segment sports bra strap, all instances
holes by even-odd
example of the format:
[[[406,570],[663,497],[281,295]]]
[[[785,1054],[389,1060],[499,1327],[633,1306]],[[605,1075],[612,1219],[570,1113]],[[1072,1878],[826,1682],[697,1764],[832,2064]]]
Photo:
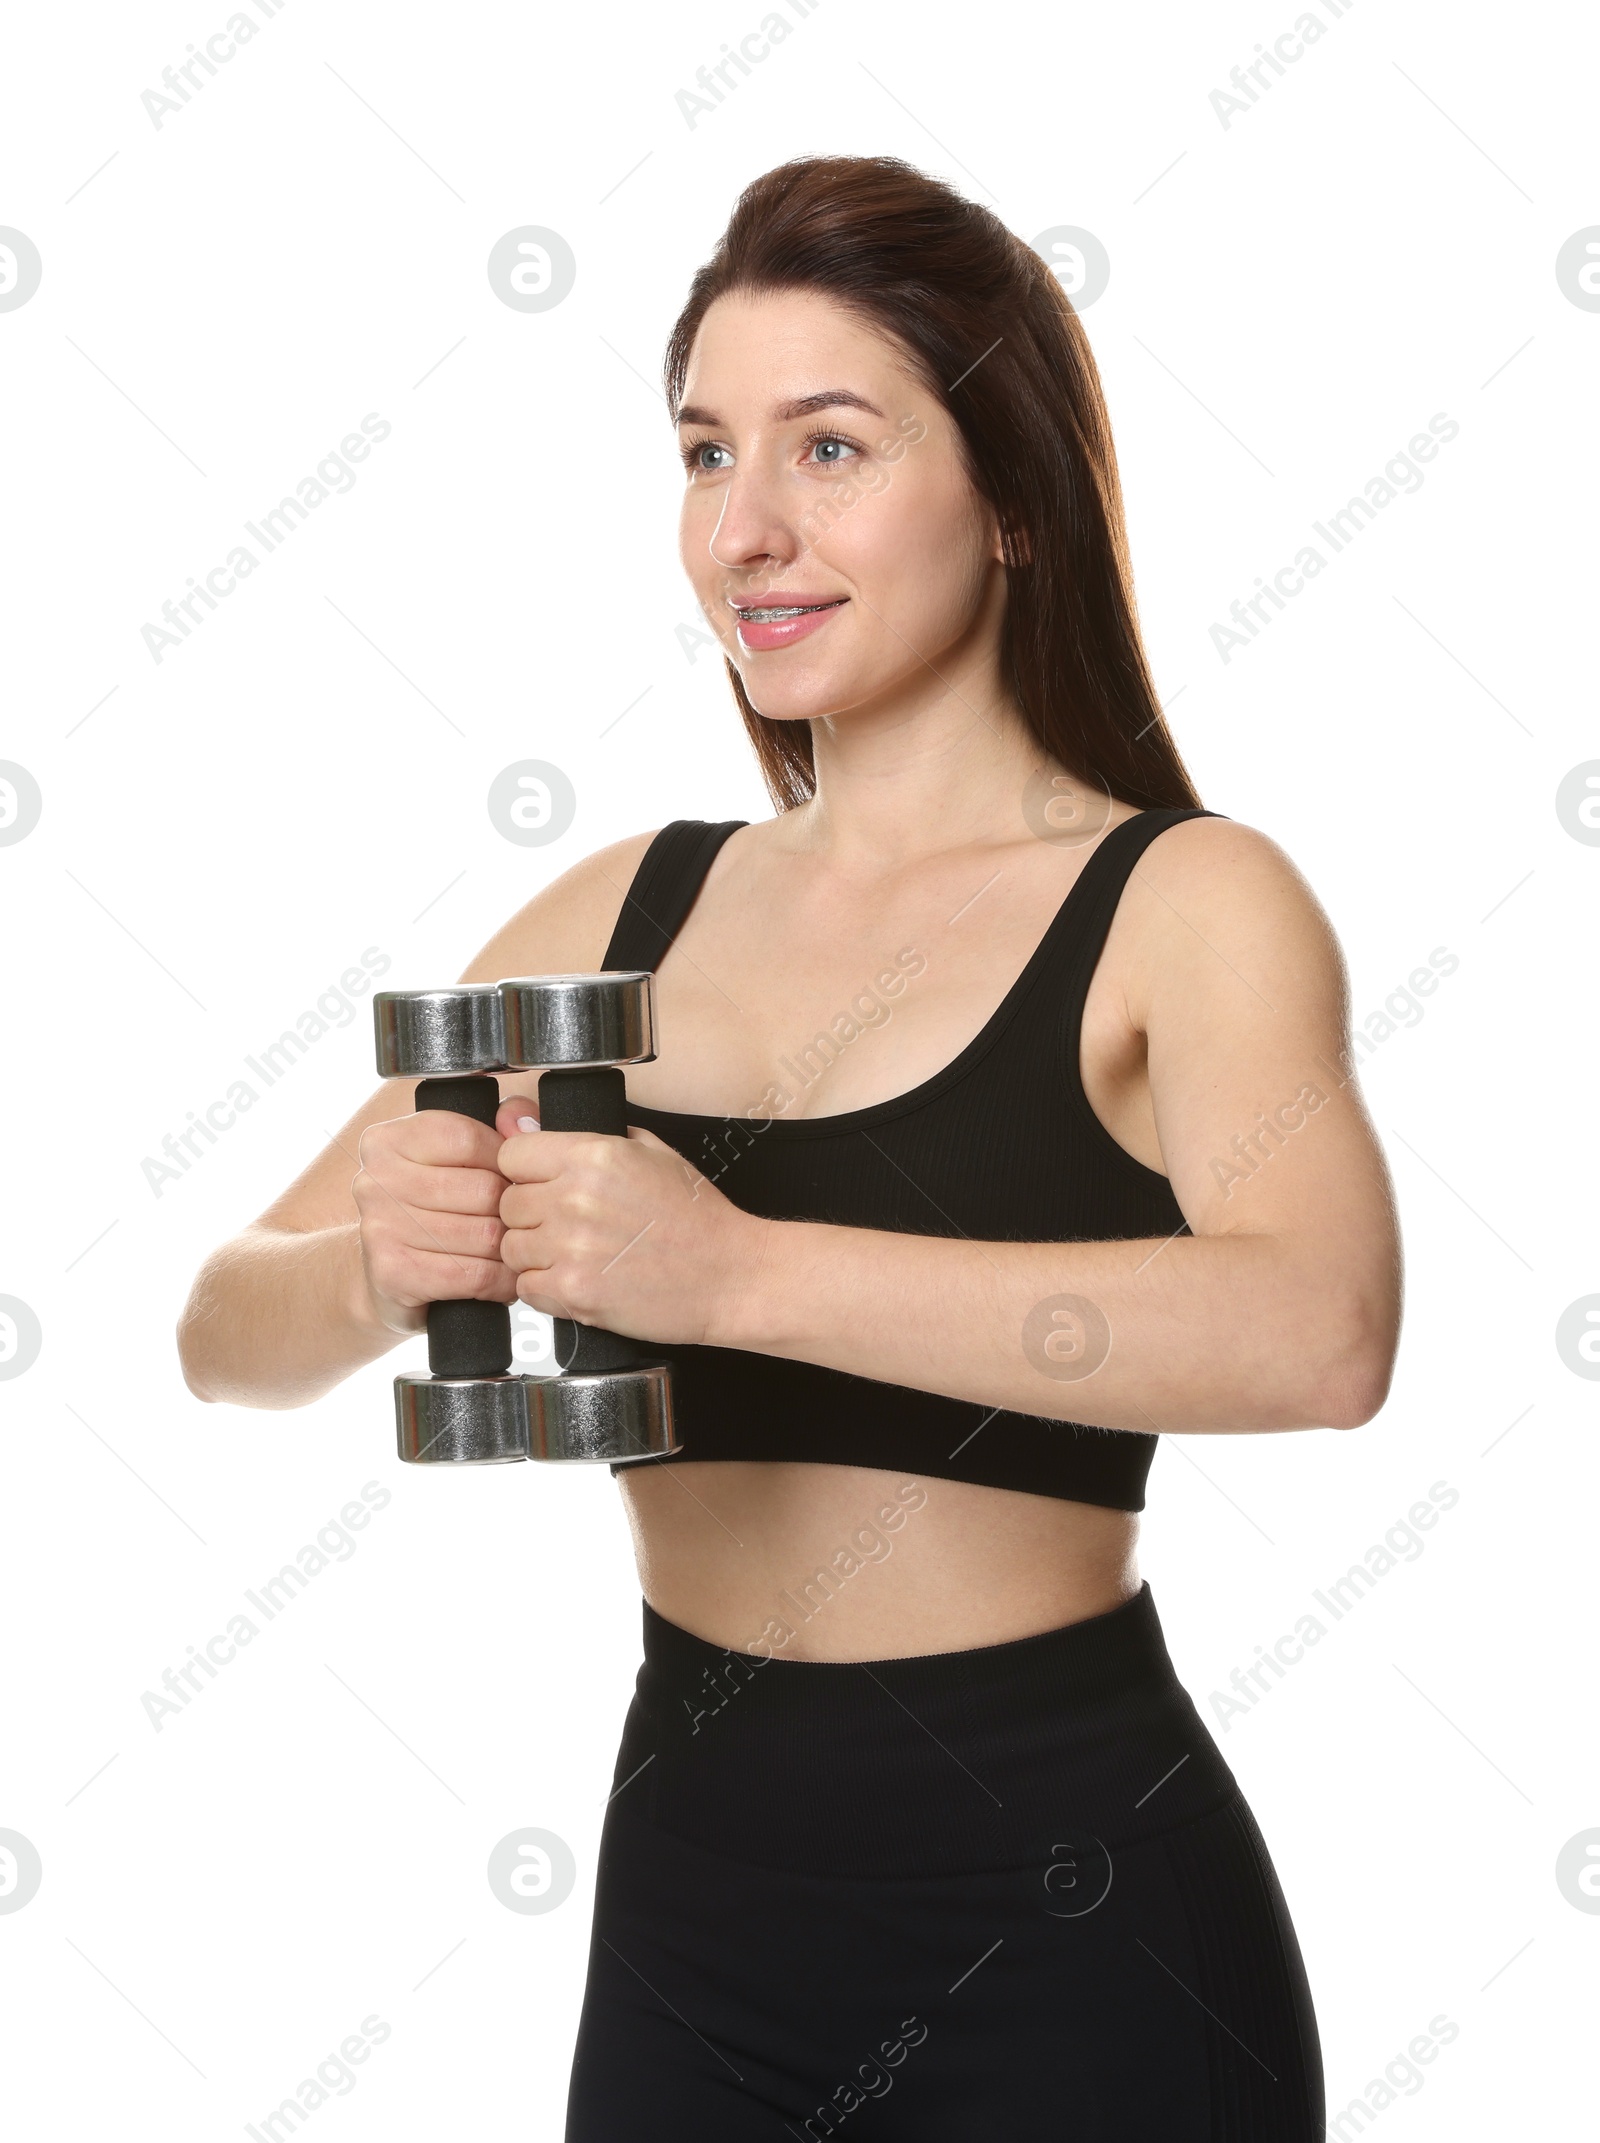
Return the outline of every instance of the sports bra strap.
[[[736,820],[717,823],[681,819],[663,827],[644,854],[624,901],[602,964],[602,971],[656,970],[695,902],[717,853],[731,834],[749,822]]]
[[[1145,808],[1103,837],[1085,864],[1069,898],[1070,937],[1067,949],[1073,987],[1081,985],[1085,995],[1127,882],[1150,844],[1170,826],[1193,818],[1223,815],[1198,807]]]
[[[1080,1060],[1082,1024],[1089,991],[1125,887],[1150,844],[1170,826],[1192,818],[1224,816],[1199,807],[1146,808],[1105,835],[1086,862],[1050,933],[1058,938],[1051,965],[1054,996],[1066,1050],[1064,1069],[1069,1086],[1082,1096]]]

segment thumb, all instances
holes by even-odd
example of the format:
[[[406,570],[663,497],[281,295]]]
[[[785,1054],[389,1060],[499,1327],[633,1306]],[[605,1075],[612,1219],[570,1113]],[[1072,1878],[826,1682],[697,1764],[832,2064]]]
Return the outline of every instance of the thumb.
[[[501,1101],[495,1117],[495,1128],[502,1139],[507,1139],[527,1129],[540,1128],[536,1102],[527,1096],[509,1096]]]

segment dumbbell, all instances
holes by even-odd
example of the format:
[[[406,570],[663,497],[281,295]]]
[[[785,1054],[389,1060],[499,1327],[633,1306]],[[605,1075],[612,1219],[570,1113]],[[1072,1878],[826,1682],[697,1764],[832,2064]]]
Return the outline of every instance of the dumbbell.
[[[394,1380],[399,1457],[411,1463],[495,1463],[527,1458],[563,1462],[625,1463],[676,1452],[669,1371],[648,1345],[561,1317],[554,1320],[558,1374],[539,1377],[513,1372],[509,1307],[496,1303],[456,1300],[432,1303],[427,1310],[430,1373],[404,1372]],[[446,990],[380,992],[373,998],[377,1061],[382,1077],[417,1077],[416,1109],[447,1108],[492,1125],[499,1105],[497,1071],[542,1069],[537,1095],[544,1129],[627,1135],[624,1065],[654,1059],[653,977],[647,970],[513,978],[491,985],[462,984]]]

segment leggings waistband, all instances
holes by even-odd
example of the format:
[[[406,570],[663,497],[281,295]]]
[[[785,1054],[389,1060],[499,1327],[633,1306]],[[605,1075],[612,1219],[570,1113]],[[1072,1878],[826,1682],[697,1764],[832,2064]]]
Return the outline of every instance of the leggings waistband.
[[[1148,1582],[1133,1597],[1106,1613],[1021,1639],[958,1651],[856,1662],[819,1662],[733,1651],[693,1635],[642,1601],[644,1657],[617,1771],[619,1785],[648,1763],[647,1801],[655,1822],[711,1849],[767,1864],[843,1874],[917,1873],[959,1866],[1022,1866],[1049,1849],[1048,1835],[1070,1827],[1110,1845],[1152,1834],[1220,1806],[1238,1788],[1173,1668]]]

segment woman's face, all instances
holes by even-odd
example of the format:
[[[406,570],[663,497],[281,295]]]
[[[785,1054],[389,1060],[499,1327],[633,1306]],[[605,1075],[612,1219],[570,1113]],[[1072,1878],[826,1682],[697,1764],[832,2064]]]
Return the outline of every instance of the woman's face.
[[[994,516],[964,473],[955,424],[893,343],[821,293],[794,291],[721,297],[708,309],[691,349],[678,425],[687,478],[681,518],[680,554],[699,601],[758,713],[777,720],[813,718],[912,700],[949,680],[969,650],[992,653],[1004,604],[1004,574]]]

